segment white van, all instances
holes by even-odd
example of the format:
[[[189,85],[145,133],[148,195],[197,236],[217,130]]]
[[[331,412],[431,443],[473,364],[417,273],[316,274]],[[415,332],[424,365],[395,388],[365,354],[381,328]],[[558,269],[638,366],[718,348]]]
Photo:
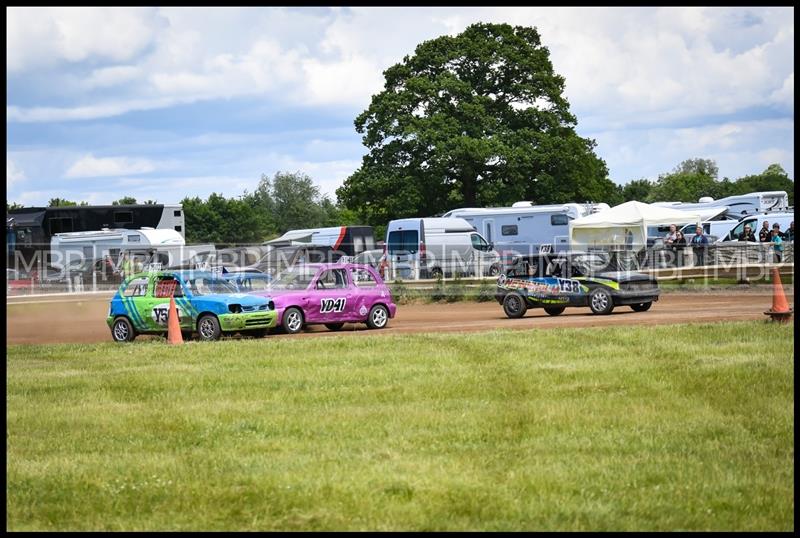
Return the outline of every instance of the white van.
[[[411,218],[390,221],[387,227],[385,250],[389,278],[435,278],[440,275],[447,276],[456,274],[495,275],[500,271],[500,257],[491,244],[465,220],[461,218]]]
[[[773,224],[778,223],[782,234],[789,228],[790,223],[794,221],[794,212],[779,212],[777,213],[763,213],[742,218],[732,230],[717,242],[730,241],[737,241],[739,236],[743,231],[745,225],[749,225],[757,238],[762,227],[762,223],[766,221],[771,232]]]

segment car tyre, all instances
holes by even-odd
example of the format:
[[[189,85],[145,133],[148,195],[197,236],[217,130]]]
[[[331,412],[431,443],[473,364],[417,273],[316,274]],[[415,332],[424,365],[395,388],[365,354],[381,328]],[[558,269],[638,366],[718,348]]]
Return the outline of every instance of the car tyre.
[[[590,308],[594,314],[605,315],[610,314],[613,310],[614,307],[613,300],[610,293],[604,288],[595,288],[589,295],[589,304]]]
[[[287,334],[294,334],[298,333],[303,329],[304,323],[304,319],[302,311],[296,307],[290,307],[285,310],[283,316],[282,325]]]
[[[388,309],[382,305],[374,305],[371,309],[368,315],[366,323],[370,329],[382,329],[388,324],[389,316]]]
[[[503,300],[503,309],[508,318],[520,318],[524,316],[527,310],[527,303],[525,298],[520,294],[516,292],[512,292],[507,294]]]
[[[441,269],[437,267],[435,267],[429,271],[429,277],[432,279],[437,279],[443,277],[443,273]]]
[[[647,302],[635,304],[630,305],[632,309],[636,312],[642,312],[646,311],[650,309],[652,305],[652,301],[648,301],[650,302]]]
[[[331,331],[337,331],[341,330],[344,325],[344,323],[327,323],[329,324],[325,324],[325,327],[329,329]]]
[[[551,316],[555,316],[559,315],[565,311],[565,307],[561,306],[559,307],[546,307],[544,308],[545,312]]]
[[[136,337],[136,332],[127,317],[117,317],[112,326],[112,338],[117,342],[132,342]]]
[[[496,264],[492,264],[489,269],[488,274],[489,276],[493,277],[499,275],[500,271],[500,267]]]
[[[218,319],[212,315],[204,315],[198,320],[197,327],[198,338],[203,341],[214,341],[219,340],[222,334],[221,328]]]

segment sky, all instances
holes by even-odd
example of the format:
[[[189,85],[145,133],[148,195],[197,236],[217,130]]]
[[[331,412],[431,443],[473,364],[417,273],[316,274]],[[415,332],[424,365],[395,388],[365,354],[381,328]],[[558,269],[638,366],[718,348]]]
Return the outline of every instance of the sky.
[[[369,105],[371,96],[383,89],[383,70],[413,54],[418,43],[444,35],[455,35],[477,21],[537,27],[556,71],[566,79],[565,94],[577,119],[577,133],[597,141],[596,153],[607,162],[611,179],[620,184],[642,178],[655,179],[689,158],[715,159],[721,179],[759,173],[777,162],[794,178],[794,8],[322,8],[7,8],[7,201],[41,206],[54,197],[105,205],[124,196],[173,204],[188,196],[206,197],[213,191],[232,198],[255,189],[263,173],[271,177],[277,172],[305,172],[333,200],[336,188],[359,166],[366,151],[352,122]]]

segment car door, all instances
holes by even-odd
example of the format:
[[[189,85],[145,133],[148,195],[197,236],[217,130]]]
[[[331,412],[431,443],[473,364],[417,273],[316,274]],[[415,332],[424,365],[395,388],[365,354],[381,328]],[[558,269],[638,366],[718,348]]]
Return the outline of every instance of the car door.
[[[191,314],[184,299],[184,292],[179,280],[170,275],[159,275],[152,278],[152,283],[148,289],[148,293],[144,301],[143,317],[152,331],[166,331],[168,327],[168,318],[170,302],[170,298],[175,297],[176,307],[181,327],[190,330],[193,324]]]
[[[351,267],[349,270],[353,295],[351,305],[348,309],[348,320],[353,321],[365,321],[371,308],[379,295],[377,280],[372,272],[368,269],[356,267]]]
[[[335,323],[347,319],[347,311],[353,300],[353,291],[349,283],[348,275],[343,268],[323,270],[312,284],[314,293],[312,301],[306,314],[307,321],[311,323]]]

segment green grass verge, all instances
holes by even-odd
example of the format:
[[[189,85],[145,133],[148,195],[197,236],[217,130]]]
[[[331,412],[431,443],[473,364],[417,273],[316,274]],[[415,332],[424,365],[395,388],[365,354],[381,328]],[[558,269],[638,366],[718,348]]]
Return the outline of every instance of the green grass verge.
[[[759,321],[702,325],[570,329],[403,336],[348,336],[229,341],[173,347],[157,341],[112,345],[7,346],[7,530],[174,530],[178,529],[285,530],[353,529],[402,530],[789,530],[794,529],[793,328]]]

